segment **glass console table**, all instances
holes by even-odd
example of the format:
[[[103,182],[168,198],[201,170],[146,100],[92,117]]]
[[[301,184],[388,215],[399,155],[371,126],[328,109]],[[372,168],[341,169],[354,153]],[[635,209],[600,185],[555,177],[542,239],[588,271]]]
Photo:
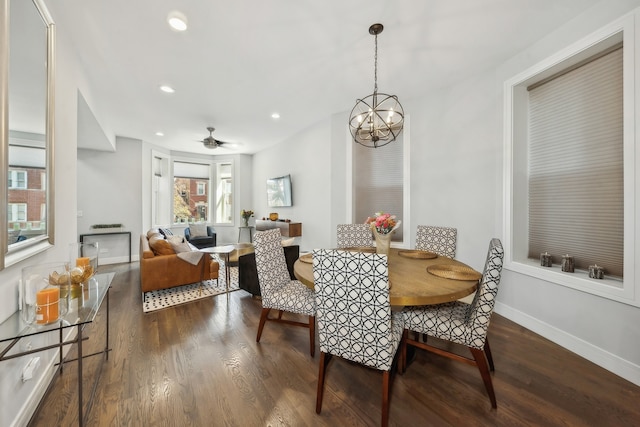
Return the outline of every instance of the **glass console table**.
[[[23,321],[20,311],[15,313],[0,325],[0,361],[8,360],[46,350],[58,348],[59,358],[57,369],[61,374],[64,363],[77,361],[78,377],[78,418],[80,426],[84,425],[85,420],[83,413],[88,414],[91,409],[93,399],[104,361],[108,359],[109,349],[109,290],[115,273],[95,274],[88,286],[84,288],[82,297],[77,302],[72,300],[68,313],[56,322],[47,325],[29,324]],[[93,322],[102,304],[106,298],[106,317],[105,346],[103,350],[90,354],[84,355],[82,347],[83,339],[83,330],[86,325]],[[98,370],[87,406],[86,411],[83,411],[83,358],[97,355],[104,355]],[[9,354],[12,348],[22,339],[26,337],[47,333],[58,331],[58,343]],[[63,346],[77,344],[77,359],[66,360],[63,355]],[[64,331],[74,327],[78,330],[74,339],[64,340]]]

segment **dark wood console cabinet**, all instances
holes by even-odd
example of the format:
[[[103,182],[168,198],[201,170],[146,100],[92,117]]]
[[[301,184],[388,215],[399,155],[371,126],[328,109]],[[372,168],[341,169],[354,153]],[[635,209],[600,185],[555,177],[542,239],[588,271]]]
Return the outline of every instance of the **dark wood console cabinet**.
[[[302,235],[302,223],[280,221],[262,220],[255,220],[256,231],[262,231],[272,229],[279,228],[283,237],[298,237]]]

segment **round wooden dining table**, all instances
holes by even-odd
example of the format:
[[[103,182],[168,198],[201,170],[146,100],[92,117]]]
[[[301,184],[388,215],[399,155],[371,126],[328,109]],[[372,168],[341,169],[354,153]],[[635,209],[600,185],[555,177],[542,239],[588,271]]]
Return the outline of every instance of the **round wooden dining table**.
[[[478,280],[461,280],[441,277],[428,272],[427,268],[431,266],[446,270],[453,267],[462,270],[472,270],[469,266],[457,260],[441,256],[428,259],[414,257],[416,251],[391,248],[388,257],[388,265],[390,289],[390,305],[395,306],[411,306],[436,304],[458,300],[473,293],[477,288]],[[307,257],[306,262],[299,258],[294,265],[294,273],[297,279],[313,290],[313,268]],[[369,251],[360,248],[340,249],[341,250]]]

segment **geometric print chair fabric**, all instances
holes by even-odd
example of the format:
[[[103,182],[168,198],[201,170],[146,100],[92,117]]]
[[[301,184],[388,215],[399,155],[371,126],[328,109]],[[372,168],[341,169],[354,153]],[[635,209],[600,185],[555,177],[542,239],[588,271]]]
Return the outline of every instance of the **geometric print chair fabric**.
[[[266,321],[271,321],[309,328],[310,332],[310,353],[313,358],[315,351],[315,320],[316,308],[314,291],[297,280],[292,280],[289,275],[283,248],[281,244],[281,234],[279,228],[265,231],[256,232],[254,238],[254,248],[257,272],[263,306],[256,341],[259,342]],[[309,324],[296,321],[281,319],[284,311],[309,316]],[[272,308],[279,311],[278,318],[269,318],[269,313]]]
[[[420,250],[429,251],[441,256],[445,256],[451,258],[455,257],[457,237],[457,228],[418,225],[416,237],[416,249]]]
[[[497,406],[487,360],[489,357],[489,366],[493,366],[487,339],[487,332],[493,310],[501,276],[504,254],[503,248],[499,239],[495,238],[491,240],[483,273],[473,300],[470,304],[458,301],[440,304],[416,307],[406,307],[403,312],[405,327],[405,342],[403,340],[402,357],[406,359],[406,345],[412,345],[448,357],[465,362],[478,367],[482,377],[493,407]],[[469,348],[474,359],[463,357],[408,338],[408,330],[460,344]],[[404,362],[401,366],[407,366]]]
[[[321,352],[319,367],[316,413],[320,413],[321,409],[326,368],[332,356],[337,356],[373,368],[383,371],[382,425],[388,424],[390,385],[390,373],[403,333],[402,312],[392,313],[389,298],[388,264],[387,255],[320,249],[313,252],[313,268],[317,310],[316,314],[319,343]]]
[[[374,247],[372,243],[373,235],[369,224],[337,224],[337,248],[363,247]]]

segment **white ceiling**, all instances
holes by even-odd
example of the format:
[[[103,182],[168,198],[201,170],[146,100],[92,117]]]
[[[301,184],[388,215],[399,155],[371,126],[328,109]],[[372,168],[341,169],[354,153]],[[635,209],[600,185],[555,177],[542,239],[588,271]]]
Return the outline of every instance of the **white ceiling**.
[[[350,111],[358,97],[369,95],[373,90],[374,37],[367,32],[371,24],[379,22],[386,27],[379,37],[378,87],[380,91],[398,95],[401,101],[419,96],[493,68],[594,4],[597,0],[278,0],[265,1],[245,0],[224,1],[206,0],[52,0],[48,3],[60,35],[71,36],[92,86],[89,104],[107,134],[136,138],[175,150],[213,154],[252,153],[288,138],[335,113]],[[207,126],[216,127],[214,136],[221,140],[240,144],[236,148],[209,150],[197,142],[208,135]],[[172,31],[166,23],[167,15],[174,10],[182,12],[188,19],[189,29],[182,33]],[[170,95],[158,91],[163,83],[174,87],[176,92]],[[278,121],[271,118],[273,111],[282,115]],[[155,136],[161,130],[165,137]]]

